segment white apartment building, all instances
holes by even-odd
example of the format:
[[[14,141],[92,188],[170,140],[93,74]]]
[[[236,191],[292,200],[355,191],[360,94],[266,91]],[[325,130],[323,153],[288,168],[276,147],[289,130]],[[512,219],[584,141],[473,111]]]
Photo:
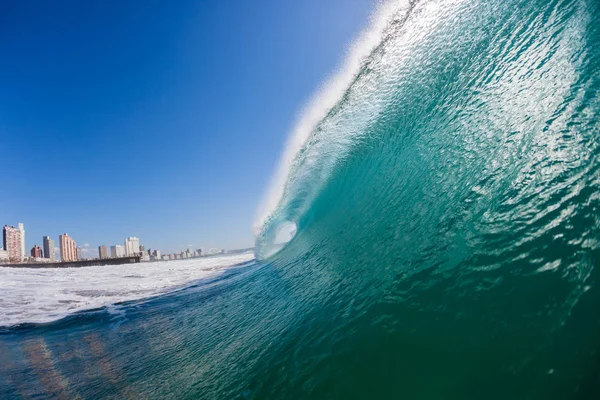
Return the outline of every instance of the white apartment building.
[[[23,223],[22,223],[18,223],[18,228],[21,233],[21,248],[22,258],[23,260],[26,256],[25,234],[24,225]]]
[[[111,257],[114,258],[125,257],[125,247],[123,246],[118,245],[114,245],[110,247]]]
[[[132,256],[139,255],[140,253],[140,248],[139,239],[135,237],[130,237],[125,240],[125,250],[126,256]]]

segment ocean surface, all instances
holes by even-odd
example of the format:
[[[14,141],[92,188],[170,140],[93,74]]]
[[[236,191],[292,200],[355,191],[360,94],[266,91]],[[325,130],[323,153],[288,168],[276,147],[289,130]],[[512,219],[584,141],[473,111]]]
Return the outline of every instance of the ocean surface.
[[[256,254],[217,265],[171,264],[173,271],[122,271],[110,278],[98,273],[86,283],[69,271],[51,277],[1,270],[0,398],[307,399],[600,399],[600,2],[596,0],[419,1],[383,3],[373,17],[370,25],[349,50],[347,59],[308,103],[292,133],[256,221]]]

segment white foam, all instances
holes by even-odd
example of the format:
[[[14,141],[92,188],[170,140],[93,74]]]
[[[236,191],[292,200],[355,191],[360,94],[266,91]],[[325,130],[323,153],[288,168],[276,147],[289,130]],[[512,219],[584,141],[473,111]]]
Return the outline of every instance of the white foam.
[[[234,265],[250,261],[254,258],[253,252],[230,256],[161,262],[75,268],[14,268],[0,267],[0,326],[11,326],[22,323],[41,323],[55,321],[75,312],[103,307],[126,301],[143,299],[177,290],[199,279],[217,276]]]

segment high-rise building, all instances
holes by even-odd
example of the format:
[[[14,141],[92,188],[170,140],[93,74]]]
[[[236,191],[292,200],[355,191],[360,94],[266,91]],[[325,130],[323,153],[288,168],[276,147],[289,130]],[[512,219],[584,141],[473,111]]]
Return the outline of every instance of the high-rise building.
[[[161,252],[158,250],[153,250],[153,251],[149,249],[148,251],[151,260],[159,261],[162,260]]]
[[[83,258],[83,251],[82,247],[78,246],[76,248],[76,259],[78,260],[82,260]]]
[[[125,240],[125,255],[128,256],[136,256],[140,254],[140,250],[139,239],[135,237],[129,237],[129,238]]]
[[[32,257],[37,258],[43,258],[43,252],[41,247],[36,244],[33,248],[32,248],[30,253]]]
[[[48,259],[50,259],[50,261],[55,261],[55,254],[54,241],[48,236],[44,236],[43,239],[43,243],[44,257]]]
[[[4,225],[3,234],[3,246],[8,254],[8,260],[15,263],[23,261],[22,242],[21,237],[22,233],[20,229],[13,226]]]
[[[98,247],[99,254],[99,258],[101,259],[105,259],[108,258],[108,250],[106,246],[104,245],[102,245]]]
[[[123,246],[118,245],[114,245],[110,247],[111,251],[111,257],[115,258],[124,257],[125,257],[125,247]]]
[[[69,235],[65,233],[65,234],[59,236],[60,255],[62,261],[77,261],[77,247],[75,242]]]
[[[26,256],[26,251],[25,236],[25,232],[23,223],[18,223],[18,229],[20,230],[21,234],[21,250],[22,258],[25,258]]]

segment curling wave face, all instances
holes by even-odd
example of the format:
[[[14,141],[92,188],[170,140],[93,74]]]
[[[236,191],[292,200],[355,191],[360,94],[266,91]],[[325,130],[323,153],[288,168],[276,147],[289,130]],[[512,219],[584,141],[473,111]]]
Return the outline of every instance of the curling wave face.
[[[349,218],[358,213],[362,200],[367,199],[376,219],[394,221],[394,205],[414,207],[414,200],[432,200],[428,207],[451,206],[468,201],[478,208],[469,215],[474,218],[486,207],[490,219],[515,217],[549,209],[544,200],[569,186],[569,192],[558,196],[571,198],[577,187],[598,185],[594,175],[596,148],[596,98],[595,53],[587,43],[594,31],[595,5],[591,2],[506,2],[502,5],[460,1],[389,2],[376,17],[366,45],[356,46],[360,51],[349,54],[350,71],[346,67],[332,82],[347,81],[348,85],[342,92],[337,84],[325,86],[295,130],[286,155],[266,203],[267,211],[257,220],[257,258],[266,259],[282,246],[273,245],[280,226],[293,221],[300,231],[323,207],[337,214],[341,203],[349,202],[355,205],[349,212]],[[521,205],[498,217],[490,207],[508,198]],[[324,204],[322,198],[343,183],[344,187]],[[402,214],[421,218],[402,207]],[[531,199],[532,193],[540,194],[546,197]],[[456,210],[447,209],[446,219]]]

